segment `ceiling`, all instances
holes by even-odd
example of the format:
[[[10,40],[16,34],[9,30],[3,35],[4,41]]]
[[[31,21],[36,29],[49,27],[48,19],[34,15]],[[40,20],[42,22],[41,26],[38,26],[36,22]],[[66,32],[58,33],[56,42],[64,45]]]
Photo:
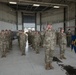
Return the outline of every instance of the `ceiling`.
[[[76,0],[0,0],[0,2],[7,5],[12,8],[16,10],[24,11],[37,12],[42,12],[46,11],[50,9],[53,9],[53,5],[54,7],[56,5],[62,7],[60,8],[65,7],[69,5],[67,4],[74,3],[76,2]],[[17,4],[9,4],[9,1],[17,2]],[[40,4],[40,6],[38,7],[32,5],[35,4]]]

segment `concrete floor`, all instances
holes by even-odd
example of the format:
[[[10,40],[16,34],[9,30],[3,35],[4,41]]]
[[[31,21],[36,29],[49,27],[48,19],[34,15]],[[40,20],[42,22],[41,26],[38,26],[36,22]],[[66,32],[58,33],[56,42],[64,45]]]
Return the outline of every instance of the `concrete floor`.
[[[21,56],[21,53],[18,46],[17,40],[14,40],[13,43],[13,49],[9,52],[11,53],[8,53],[6,58],[0,58],[0,75],[67,75],[65,74],[65,70],[64,70],[59,66],[57,66],[59,65],[55,62],[52,63],[54,67],[54,69],[52,70],[45,70],[45,69],[44,65],[45,67],[44,59],[44,50],[42,47],[40,50],[40,54],[36,54],[34,50],[30,47],[29,48],[27,44],[26,51],[26,56]],[[66,54],[65,54],[67,58],[66,60],[62,60],[65,65],[69,64],[68,65],[76,66],[76,55],[73,50],[72,53],[70,49],[71,48],[67,48],[66,50]],[[55,56],[59,57],[59,49],[60,48],[56,47],[54,55]]]

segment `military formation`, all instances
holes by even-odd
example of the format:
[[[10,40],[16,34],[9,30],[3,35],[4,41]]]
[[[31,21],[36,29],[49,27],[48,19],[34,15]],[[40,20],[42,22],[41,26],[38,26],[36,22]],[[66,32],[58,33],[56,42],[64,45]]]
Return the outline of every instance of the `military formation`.
[[[40,52],[40,48],[43,47],[44,47],[45,51],[45,69],[47,70],[55,68],[52,66],[52,62],[54,53],[56,46],[57,45],[59,45],[60,53],[60,59],[66,59],[65,55],[66,45],[67,47],[66,33],[65,35],[64,30],[62,27],[59,32],[55,32],[55,31],[52,27],[52,25],[47,25],[46,29],[45,30],[40,32],[38,31],[29,31],[28,34],[28,40],[29,44],[37,54],[38,53]]]
[[[28,34],[28,40],[29,44],[33,49],[36,53],[37,55],[39,53],[41,40],[40,32],[38,31],[29,31]]]
[[[24,30],[19,30],[17,34],[18,41],[18,45],[21,52],[21,55],[26,55],[26,47],[25,49],[26,45],[27,39],[30,47],[31,46],[37,55],[38,54],[39,54],[41,49],[39,48],[44,48],[45,52],[45,61],[44,59],[45,63],[45,69],[48,70],[55,68],[52,66],[52,62],[54,53],[56,46],[57,45],[59,45],[60,55],[60,59],[66,59],[65,54],[65,52],[67,44],[67,38],[66,40],[67,37],[65,33],[64,34],[64,30],[62,27],[59,32],[55,31],[52,26],[53,25],[47,25],[46,29],[43,31],[36,31],[38,30],[34,31],[31,30],[27,32],[22,31]],[[9,52],[12,48],[12,38],[11,40],[12,36],[11,38],[12,33],[11,30],[2,30],[0,33],[0,43],[1,57],[6,57],[7,52]]]

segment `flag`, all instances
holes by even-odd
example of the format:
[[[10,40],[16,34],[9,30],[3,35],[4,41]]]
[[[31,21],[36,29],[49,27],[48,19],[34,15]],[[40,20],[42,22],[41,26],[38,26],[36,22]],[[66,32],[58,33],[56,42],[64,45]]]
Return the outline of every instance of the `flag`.
[[[73,48],[76,54],[76,35],[72,35],[71,42],[71,50],[73,50]]]

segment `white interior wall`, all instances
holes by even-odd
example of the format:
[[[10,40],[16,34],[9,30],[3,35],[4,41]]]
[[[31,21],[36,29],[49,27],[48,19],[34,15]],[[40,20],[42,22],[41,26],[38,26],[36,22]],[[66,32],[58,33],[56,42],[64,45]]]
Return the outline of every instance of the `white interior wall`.
[[[68,19],[69,20],[71,20],[75,18],[75,3],[70,3],[72,4],[69,4],[67,12],[68,14],[67,13]]]
[[[37,30],[40,31],[40,25],[37,25]]]
[[[1,4],[0,2],[0,30],[5,29],[3,30],[7,29],[16,30],[16,13],[13,9],[8,6],[4,4]]]
[[[37,13],[36,18],[36,20],[37,30],[40,31],[40,13]]]
[[[6,30],[6,29],[14,31],[16,30],[16,25],[14,24],[9,23],[1,21],[0,22],[0,32],[2,30]]]
[[[46,28],[47,23],[48,24],[52,24],[53,25],[53,29],[58,30],[58,28],[63,27],[63,21],[62,23],[63,19],[63,15],[64,17],[63,10],[64,9],[54,9],[51,11],[49,10],[46,14],[46,12],[42,14],[42,27],[45,28]]]
[[[22,25],[18,25],[18,30],[22,30]]]
[[[68,21],[67,21],[66,25],[67,23],[66,31],[70,28],[73,33],[75,29],[75,19],[72,20]]]
[[[22,15],[20,11],[18,11],[18,30],[22,30]]]
[[[42,13],[42,25],[46,25],[42,27],[44,27],[48,24],[52,24],[55,30],[56,28],[56,31],[59,27],[63,27],[63,22],[64,24],[63,20],[64,22],[64,9],[62,8],[58,9],[56,9],[50,10],[46,12]],[[75,17],[75,6],[72,2],[67,9],[66,14],[66,19],[67,19],[66,23],[66,27],[69,26],[75,26],[75,19],[74,21]],[[73,31],[75,28],[72,28]],[[66,29],[67,31],[67,28]]]
[[[63,28],[63,22],[59,23],[56,23],[52,24],[53,28],[53,29],[58,30],[59,28]]]
[[[4,4],[1,4],[0,2],[0,20],[12,23],[16,23],[16,14],[15,10],[14,10],[8,6]]]
[[[40,13],[37,13],[36,18],[36,24],[39,25],[40,25]]]

